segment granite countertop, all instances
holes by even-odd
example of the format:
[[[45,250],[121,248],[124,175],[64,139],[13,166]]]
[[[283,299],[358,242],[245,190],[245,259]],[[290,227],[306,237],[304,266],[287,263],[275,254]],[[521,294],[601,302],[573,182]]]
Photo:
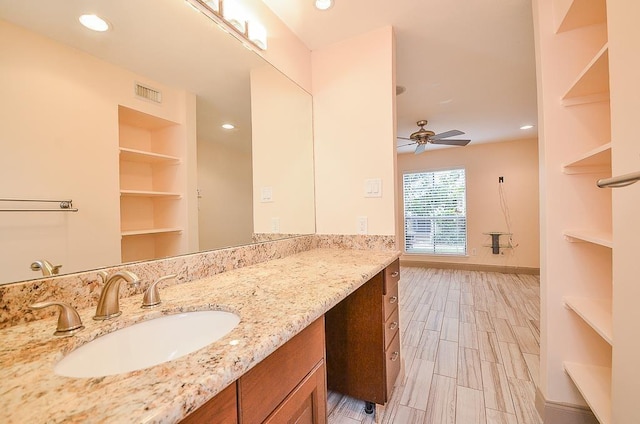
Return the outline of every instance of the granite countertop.
[[[396,259],[400,254],[390,251],[317,249],[227,272],[199,280],[160,289],[163,304],[154,309],[140,309],[140,296],[121,299],[120,303],[123,314],[114,320],[99,322],[92,319],[96,308],[90,308],[79,311],[86,328],[72,337],[60,338],[54,336],[56,319],[46,319],[5,329],[0,332],[0,423],[80,423],[97,422],[132,423],[172,423],[180,420],[218,393]],[[237,327],[224,337],[206,347],[183,357],[142,370],[106,377],[81,379],[58,376],[53,373],[53,365],[73,349],[99,336],[140,321],[180,312],[212,309],[236,312],[242,318]]]

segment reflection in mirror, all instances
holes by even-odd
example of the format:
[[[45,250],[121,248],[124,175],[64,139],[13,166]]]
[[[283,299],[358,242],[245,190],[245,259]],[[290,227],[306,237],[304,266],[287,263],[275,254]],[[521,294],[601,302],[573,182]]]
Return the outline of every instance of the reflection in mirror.
[[[164,257],[288,236],[315,232],[311,111],[311,96],[188,5],[179,1],[136,0],[43,2],[0,0],[0,49],[4,54],[0,70],[0,110],[3,153],[0,157],[0,177],[4,181],[1,198],[72,199],[77,212],[2,212],[0,225],[0,284],[39,277],[29,266],[36,260],[61,264],[60,275],[133,261]],[[111,25],[110,31],[94,34],[78,24],[78,16],[87,12],[88,2],[92,12],[103,15]],[[234,123],[235,129],[223,130],[222,123]]]

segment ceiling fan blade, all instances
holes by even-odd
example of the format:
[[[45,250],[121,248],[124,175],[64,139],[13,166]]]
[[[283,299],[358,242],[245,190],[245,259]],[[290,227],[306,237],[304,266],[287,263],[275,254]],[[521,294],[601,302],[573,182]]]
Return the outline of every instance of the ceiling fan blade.
[[[466,146],[472,140],[451,139],[453,140],[432,140],[431,142],[432,144],[445,145]]]
[[[419,144],[416,148],[415,152],[413,153],[416,154],[416,155],[422,153],[426,150],[427,145],[425,144]]]
[[[397,136],[398,139],[411,140],[413,139],[406,137]]]
[[[450,131],[443,132],[430,137],[431,140],[437,140],[454,136],[462,135],[465,133],[464,132],[457,130],[448,130]]]
[[[406,144],[397,146],[397,148],[399,148],[409,146],[416,144],[417,144],[417,142],[413,142],[413,143]]]

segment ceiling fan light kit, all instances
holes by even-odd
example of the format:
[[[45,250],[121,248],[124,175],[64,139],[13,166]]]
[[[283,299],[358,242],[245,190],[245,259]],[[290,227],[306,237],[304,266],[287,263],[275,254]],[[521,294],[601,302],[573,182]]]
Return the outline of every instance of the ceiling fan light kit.
[[[414,152],[416,155],[422,153],[426,150],[427,144],[451,145],[454,146],[465,146],[472,140],[454,139],[444,140],[450,137],[462,135],[465,133],[458,130],[450,130],[442,133],[436,134],[432,131],[428,130],[424,128],[428,122],[427,120],[419,120],[417,123],[419,130],[411,134],[409,138],[403,137],[399,137],[397,138],[414,141],[401,147],[417,144],[416,148]]]

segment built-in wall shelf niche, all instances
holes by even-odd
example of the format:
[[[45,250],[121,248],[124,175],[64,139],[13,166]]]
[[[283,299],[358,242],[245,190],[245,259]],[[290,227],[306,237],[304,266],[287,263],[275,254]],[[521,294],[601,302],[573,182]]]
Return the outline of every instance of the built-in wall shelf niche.
[[[553,4],[556,24],[556,33],[567,31],[587,26],[606,22],[606,0],[554,0]]]
[[[600,335],[608,344],[613,345],[613,340],[612,307],[611,299],[605,299],[581,297],[572,297],[568,296],[564,298],[565,305],[572,310]]]
[[[564,366],[565,370],[572,380],[598,420],[602,424],[611,424],[611,368],[570,362],[564,362]]]
[[[134,162],[149,163],[171,163],[176,164],[180,163],[180,158],[175,156],[167,155],[140,150],[133,149],[121,147],[120,150],[120,159],[124,161]]]
[[[605,173],[611,174],[611,143],[607,143],[581,155],[572,161],[563,165],[563,173],[568,174]]]
[[[184,226],[184,186],[182,174],[184,144],[184,132],[180,124],[125,107],[119,106],[119,138],[120,158],[119,162],[120,194],[121,254],[123,262],[153,259],[180,254],[180,240]]]
[[[611,232],[598,231],[592,230],[566,230],[562,233],[567,241],[575,243],[576,242],[584,242],[602,246],[609,248],[613,248],[613,236]]]
[[[596,54],[595,56],[579,74],[562,98],[563,105],[568,106],[605,101],[609,101],[609,73],[608,44],[605,44]]]
[[[179,233],[183,230],[180,228],[154,228],[156,229],[142,230],[124,231],[121,233],[122,237],[127,237],[145,235],[157,234],[172,233]]]

